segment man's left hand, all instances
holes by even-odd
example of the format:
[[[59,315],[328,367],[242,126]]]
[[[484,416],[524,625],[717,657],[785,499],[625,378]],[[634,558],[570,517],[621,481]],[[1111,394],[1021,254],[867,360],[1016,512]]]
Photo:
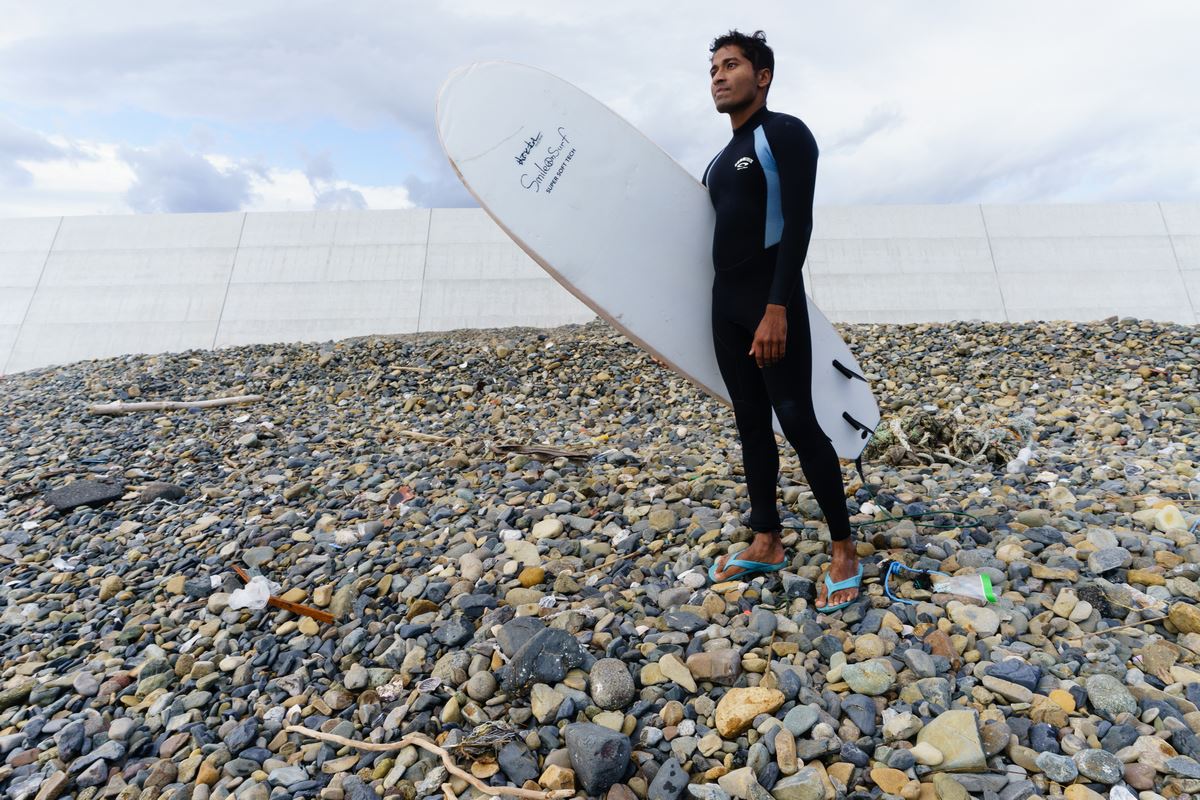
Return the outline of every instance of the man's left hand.
[[[774,366],[784,358],[787,338],[787,330],[786,307],[778,304],[768,304],[764,315],[756,331],[749,355],[754,357],[759,368],[766,366]]]

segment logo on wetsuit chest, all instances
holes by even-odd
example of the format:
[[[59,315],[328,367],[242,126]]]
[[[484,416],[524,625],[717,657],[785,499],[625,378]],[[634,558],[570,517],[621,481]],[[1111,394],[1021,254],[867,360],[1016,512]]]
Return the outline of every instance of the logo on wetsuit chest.
[[[735,162],[734,167],[739,171],[745,170],[755,162],[751,157],[742,157]]]

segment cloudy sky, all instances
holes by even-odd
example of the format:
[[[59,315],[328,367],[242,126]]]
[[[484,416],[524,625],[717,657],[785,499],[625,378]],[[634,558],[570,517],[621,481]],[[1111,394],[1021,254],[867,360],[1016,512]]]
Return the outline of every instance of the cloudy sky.
[[[707,42],[727,28],[765,29],[778,58],[770,107],[804,118],[821,145],[818,204],[1197,200],[1200,196],[1199,5],[1195,0],[1062,0],[767,2],[584,2],[516,3],[509,0],[173,3],[108,0],[104,3],[0,1],[0,217],[78,214],[470,205],[437,146],[432,112],[439,84],[453,68],[474,60],[500,58],[537,65],[570,80],[626,116],[696,175],[729,136],[728,121],[713,111],[707,85]]]

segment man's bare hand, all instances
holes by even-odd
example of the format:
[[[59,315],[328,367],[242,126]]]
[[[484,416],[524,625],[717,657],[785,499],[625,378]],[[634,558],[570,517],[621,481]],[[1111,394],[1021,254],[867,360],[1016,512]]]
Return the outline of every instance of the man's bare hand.
[[[749,355],[754,357],[759,368],[766,366],[773,366],[783,359],[785,354],[787,335],[786,307],[782,305],[768,304],[764,315],[757,329]]]

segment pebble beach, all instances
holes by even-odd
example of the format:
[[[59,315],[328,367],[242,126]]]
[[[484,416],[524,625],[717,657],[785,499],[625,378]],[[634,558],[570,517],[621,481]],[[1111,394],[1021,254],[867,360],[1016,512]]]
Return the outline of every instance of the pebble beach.
[[[1100,322],[839,325],[873,387],[884,417],[859,472],[842,465],[865,580],[860,602],[830,616],[812,604],[828,555],[829,534],[791,450],[781,439],[780,499],[789,567],[769,576],[712,585],[706,569],[719,556],[749,544],[748,505],[732,411],[662,366],[602,321],[553,329],[470,330],[96,360],[5,376],[0,396],[0,797],[16,800],[484,798],[521,788],[527,800],[576,796],[626,800],[1030,800],[1175,800],[1200,792],[1200,327],[1115,318]],[[995,602],[946,593],[886,574],[888,563],[991,580]],[[258,394],[260,401],[209,408],[96,415],[93,404],[215,398]]]

